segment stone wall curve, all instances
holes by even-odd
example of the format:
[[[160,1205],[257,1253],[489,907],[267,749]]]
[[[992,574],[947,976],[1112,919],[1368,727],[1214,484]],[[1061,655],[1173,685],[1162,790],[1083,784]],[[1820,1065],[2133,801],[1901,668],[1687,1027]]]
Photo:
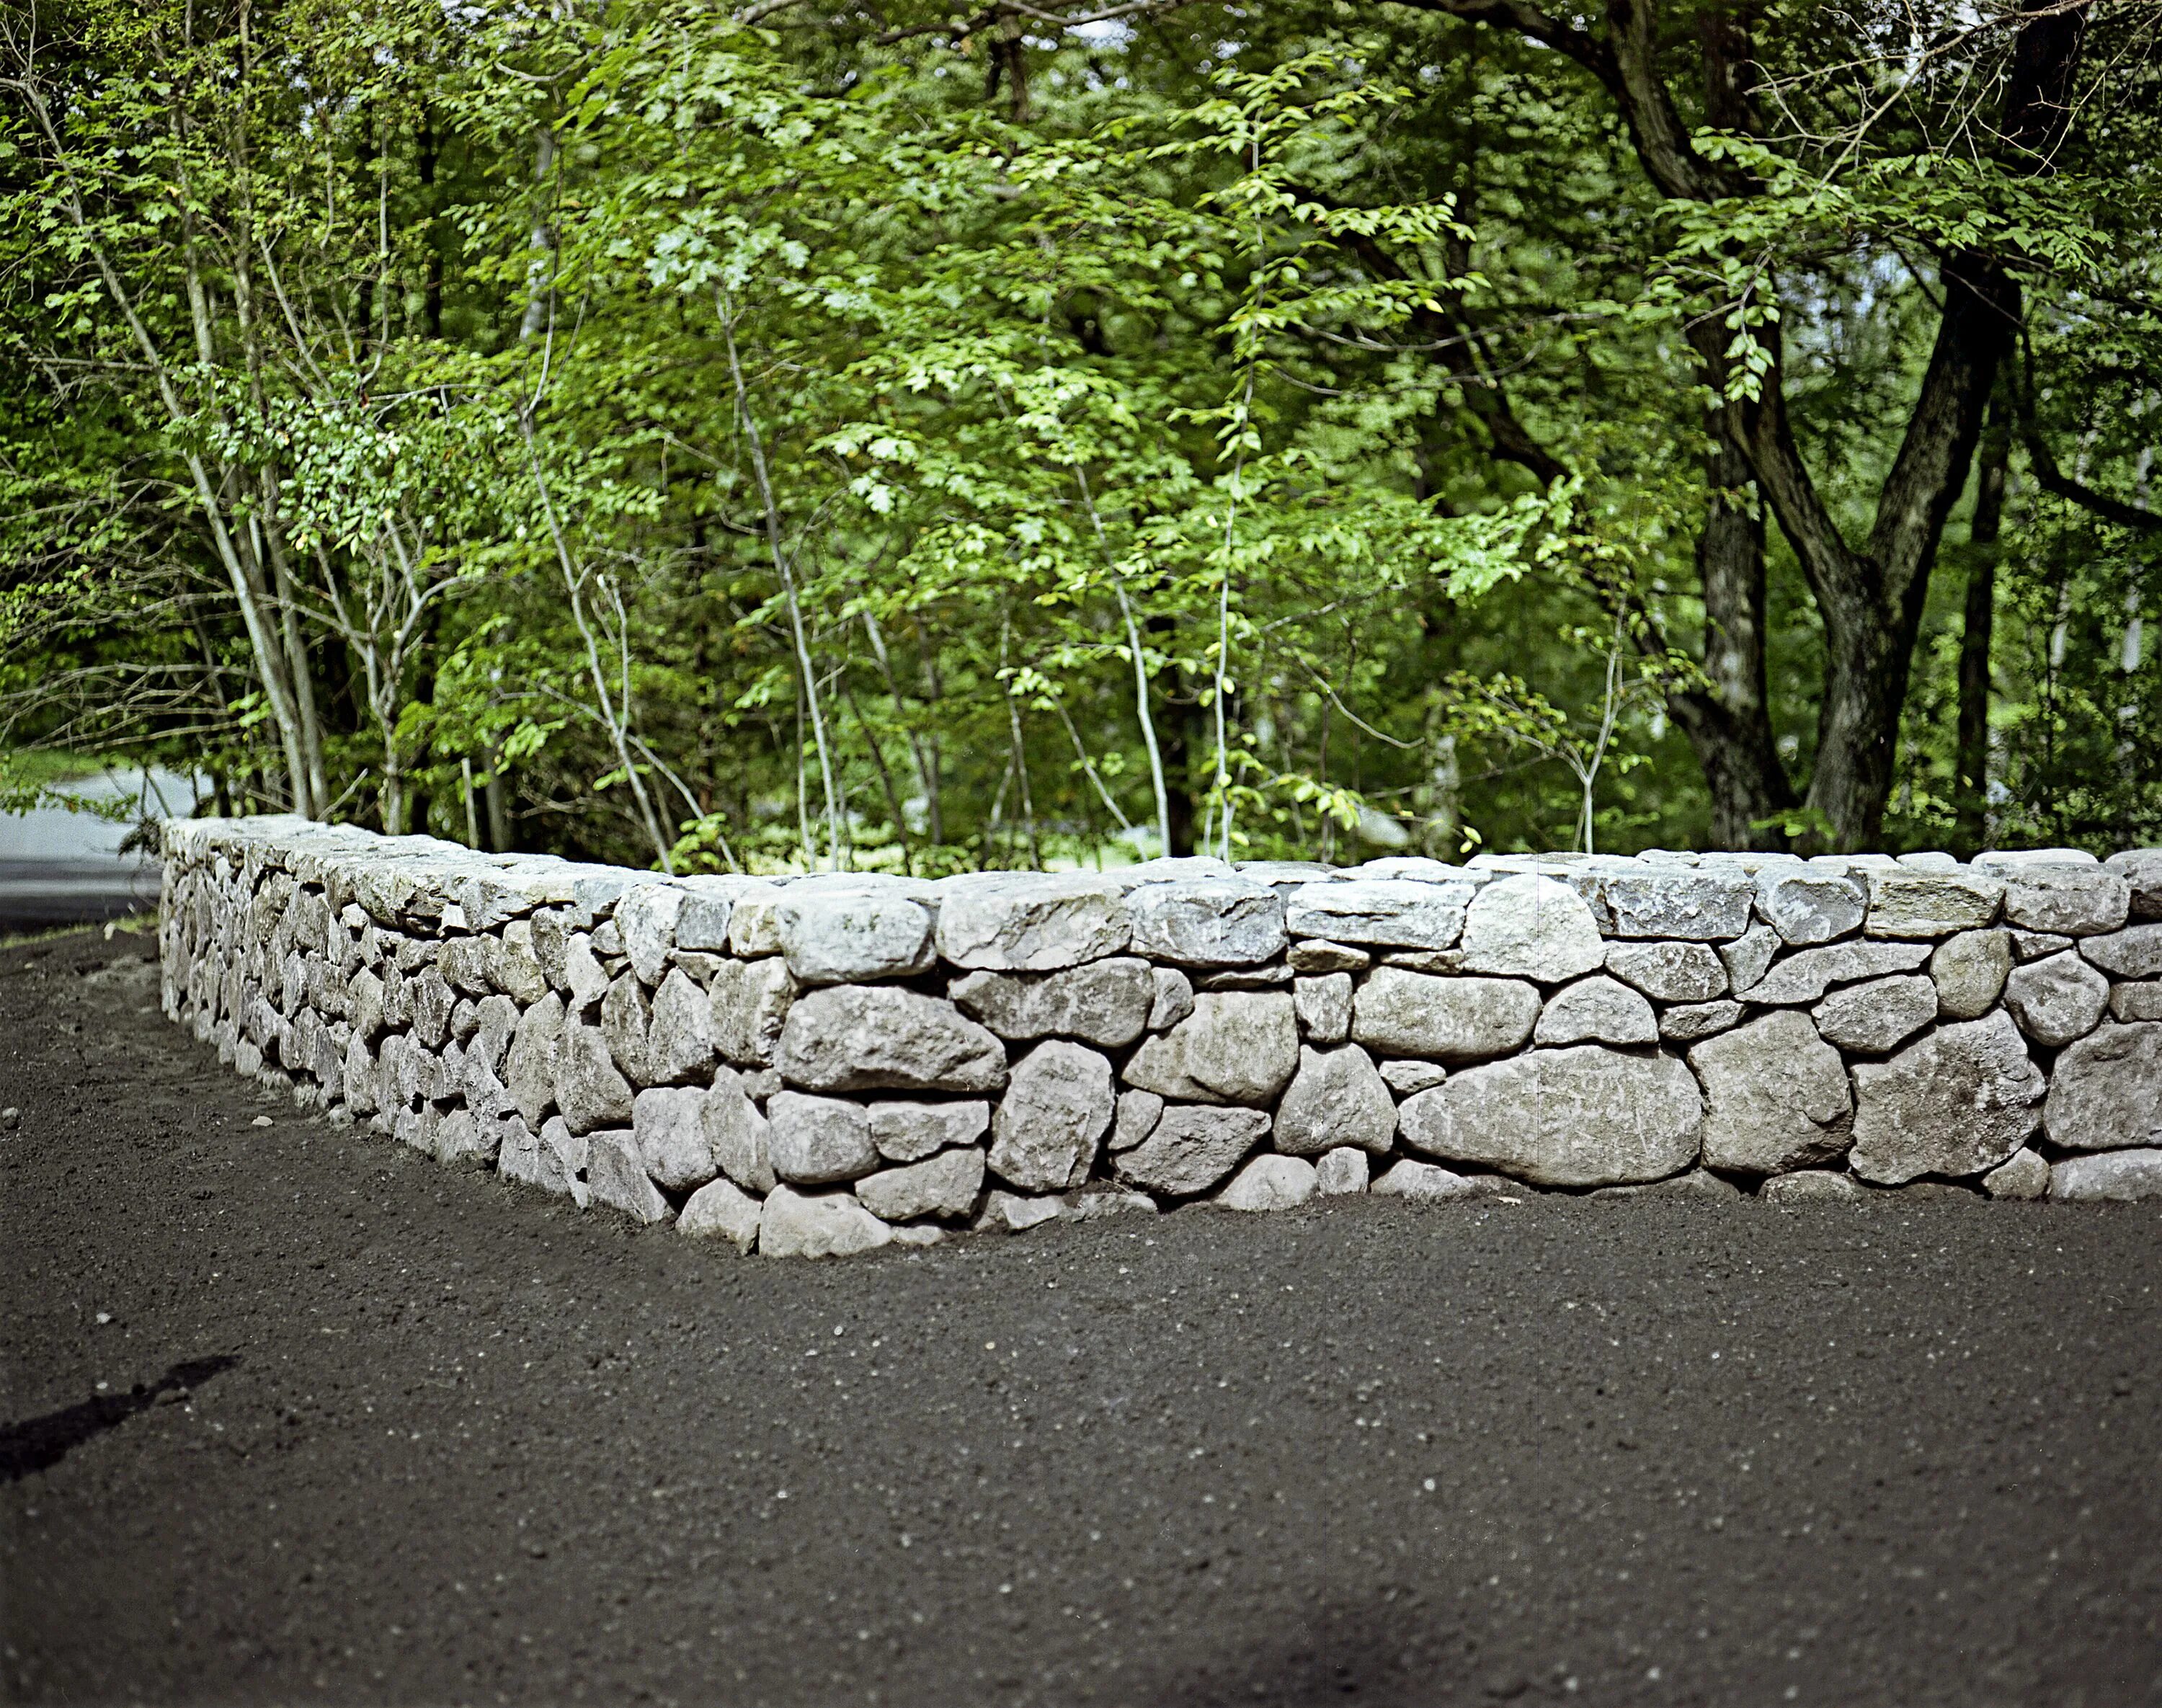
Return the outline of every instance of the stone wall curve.
[[[1951,1189],[2026,1199],[2162,1197],[2162,849],[1943,855],[1480,855],[1463,866],[1400,856],[1354,868],[1183,858],[1099,872],[985,872],[932,881],[870,874],[677,878],[270,817],[167,821],[159,930],[164,1010],[239,1069],[450,1163],[768,1255],[835,1255],[1079,1216],[1156,1213],[1197,1203],[1257,1211],[1363,1191],[1436,1201],[1548,1191],[1804,1199]]]

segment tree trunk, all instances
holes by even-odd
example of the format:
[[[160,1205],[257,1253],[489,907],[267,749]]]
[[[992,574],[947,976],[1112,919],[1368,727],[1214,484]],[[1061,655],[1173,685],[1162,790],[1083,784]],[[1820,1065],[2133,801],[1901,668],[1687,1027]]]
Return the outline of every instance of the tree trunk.
[[[1696,561],[1705,611],[1703,666],[1710,690],[1669,694],[1669,711],[1690,742],[1705,778],[1712,805],[1709,842],[1718,849],[1778,850],[1787,846],[1787,837],[1770,819],[1796,804],[1796,796],[1778,752],[1770,717],[1765,655],[1767,594],[1762,511],[1749,502],[1750,467],[1745,453],[1721,422],[1706,466],[1710,492],[1705,526],[1698,539]]]
[[[1954,797],[1956,819],[1953,852],[1969,859],[1986,845],[1987,835],[1988,717],[1998,542],[2010,447],[2010,424],[2001,393],[1984,434],[1980,455],[1976,506],[1970,530],[1969,567],[1957,676],[1957,708]]]

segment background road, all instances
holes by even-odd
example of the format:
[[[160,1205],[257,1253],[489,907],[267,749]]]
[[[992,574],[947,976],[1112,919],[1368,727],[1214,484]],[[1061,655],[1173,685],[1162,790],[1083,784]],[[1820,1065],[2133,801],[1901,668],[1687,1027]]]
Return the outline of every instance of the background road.
[[[1,1142],[0,1694],[16,1700],[1004,1703],[2158,1703],[2162,1689],[2162,1207],[1945,1204],[1797,1206],[1544,1199],[1474,1207],[1353,1200],[1232,1224],[1198,1211],[810,1266],[753,1260],[567,1208],[302,1116],[238,1081],[156,1012],[147,939],[73,938],[0,951],[0,1102],[23,1110]]]

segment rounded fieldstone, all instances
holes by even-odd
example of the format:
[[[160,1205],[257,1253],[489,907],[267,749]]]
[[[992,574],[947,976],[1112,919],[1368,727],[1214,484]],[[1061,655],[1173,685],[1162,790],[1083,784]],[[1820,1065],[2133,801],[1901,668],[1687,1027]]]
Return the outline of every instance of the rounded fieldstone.
[[[784,1091],[768,1100],[766,1149],[773,1172],[780,1181],[804,1184],[824,1184],[850,1181],[872,1173],[880,1163],[864,1106],[845,1099]]]
[[[1005,1055],[998,1038],[945,1002],[896,985],[838,985],[811,991],[791,1005],[776,1051],[776,1065],[789,1082],[813,1089],[831,1091],[882,1089],[981,1093],[999,1090],[1005,1081]]]
[[[1558,984],[1600,968],[1606,953],[1590,908],[1574,888],[1540,874],[1522,873],[1501,879],[1480,889],[1466,910],[1460,947],[1462,970]]]
[[[1089,874],[978,873],[950,877],[940,882],[937,942],[939,956],[953,965],[972,969],[1045,972],[1118,954],[1128,946],[1131,924],[1117,882]]]
[[[679,1214],[676,1224],[678,1232],[687,1236],[726,1240],[741,1253],[749,1253],[756,1243],[761,1213],[761,1204],[725,1178],[713,1180],[692,1194]]]
[[[889,1244],[894,1240],[893,1230],[867,1210],[849,1193],[801,1194],[785,1184],[778,1186],[763,1201],[757,1246],[760,1256],[812,1257],[852,1255]]]
[[[1318,1189],[1318,1176],[1314,1165],[1297,1156],[1272,1153],[1255,1157],[1212,1200],[1224,1209],[1249,1212],[1266,1212],[1294,1208],[1312,1199]]]
[[[1671,1003],[1701,1003],[1725,996],[1730,985],[1726,964],[1715,949],[1703,943],[1666,942],[1629,942],[1610,944],[1606,953],[1606,968],[1612,975],[1658,1000]]]
[[[1325,1152],[1315,1162],[1317,1190],[1323,1196],[1353,1195],[1367,1191],[1371,1164],[1366,1152],[1354,1147],[1344,1147]]]
[[[1696,1079],[1679,1058],[1626,1054],[1593,1045],[1530,1052],[1455,1073],[1444,1084],[1408,1099],[1399,1110],[1399,1129],[1407,1147],[1432,1157],[1481,1164],[1547,1186],[1594,1186],[1658,1178],[1687,1167],[1698,1157],[1705,1118]]]
[[[2023,1148],[1983,1178],[1984,1191],[1992,1199],[2015,1200],[2035,1200],[2047,1195],[2051,1171],[2047,1162],[2032,1149]]]
[[[985,1169],[985,1154],[979,1148],[970,1147],[943,1152],[924,1161],[878,1171],[857,1181],[854,1189],[858,1200],[874,1214],[888,1222],[904,1221],[926,1216],[958,1217],[971,1214],[982,1191]]]
[[[1192,1105],[1168,1105],[1146,1141],[1118,1157],[1115,1170],[1121,1180],[1150,1190],[1182,1197],[1205,1192],[1222,1181],[1269,1133],[1270,1116],[1254,1109]]]
[[[2162,1199],[2162,1148],[2144,1148],[2076,1156],[2060,1162],[2051,1169],[2049,1196],[2053,1199],[2128,1202]]]
[[[1936,989],[1939,1016],[1953,1020],[1975,1019],[1987,1012],[1998,1000],[2013,964],[2010,934],[2002,931],[1980,930],[1958,933],[1938,945],[1930,957],[1927,971]]]
[[[1128,1063],[1123,1076],[1126,1084],[1180,1100],[1266,1105],[1287,1085],[1298,1065],[1299,1044],[1292,996],[1289,991],[1207,991],[1193,998],[1193,1013],[1167,1032],[1147,1038]]]
[[[1350,1146],[1381,1156],[1390,1149],[1398,1121],[1395,1101],[1367,1052],[1355,1043],[1331,1049],[1301,1048],[1298,1070],[1284,1094],[1273,1125],[1273,1145],[1277,1152],[1314,1157],[1337,1147]]]
[[[2097,1151],[2162,1144],[2162,1022],[2105,1025],[2068,1047],[2056,1058],[2042,1119],[2050,1141],[2069,1151]]]
[[[1128,891],[1125,902],[1131,918],[1131,943],[1137,953],[1192,967],[1237,967],[1258,965],[1277,959],[1287,945],[1283,900],[1273,889],[1228,875],[1144,883]]]
[[[1937,989],[1931,979],[1918,975],[1903,975],[1850,986],[1829,995],[1811,1011],[1817,1032],[1825,1042],[1866,1055],[1888,1053],[1936,1018],[1939,1005]]]
[[[1645,997],[1611,979],[1601,976],[1585,979],[1569,985],[1548,999],[1534,1029],[1533,1042],[1546,1047],[1592,1041],[1619,1046],[1652,1043],[1659,1037],[1659,1026]]]
[[[1055,1039],[1039,1045],[1015,1065],[1006,1092],[993,1118],[990,1166],[1003,1180],[1027,1192],[1063,1191],[1085,1178],[1114,1115],[1115,1097],[1110,1063],[1102,1056],[1078,1044]]]
[[[1386,965],[1371,974],[1355,997],[1351,1037],[1379,1054],[1412,1057],[1451,1064],[1506,1055],[1521,1048],[1530,1038],[1542,1005],[1536,985],[1511,979],[1439,976]]]
[[[1784,942],[1799,947],[1825,943],[1859,929],[1867,911],[1867,893],[1863,883],[1851,876],[1806,868],[1798,870],[1782,864],[1757,874],[1756,907]]]
[[[1706,1166],[1758,1174],[1780,1173],[1842,1155],[1851,1140],[1853,1109],[1845,1063],[1837,1051],[1822,1040],[1807,1016],[1782,1010],[1695,1046],[1688,1058],[1705,1093],[1703,1159]]]
[[[1040,975],[976,970],[952,983],[948,993],[958,1008],[1003,1038],[1020,1041],[1050,1036],[1071,1037],[1105,1047],[1123,1047],[1141,1036],[1149,1020],[1155,996],[1153,970],[1147,961],[1131,957],[1116,957]]]
[[[2013,969],[2007,979],[2003,995],[2004,1005],[2029,1038],[2048,1047],[2062,1047],[2089,1034],[2101,1021],[2108,1005],[2109,982],[2074,952],[2068,951]]]
[[[1961,1178],[1993,1169],[2020,1147],[2037,1127],[2046,1086],[2011,1017],[2000,1009],[1981,1021],[1945,1024],[1883,1063],[1861,1063],[1851,1068],[1856,1100],[1850,1166],[1859,1177],[1878,1184],[1898,1185],[1925,1174]]]

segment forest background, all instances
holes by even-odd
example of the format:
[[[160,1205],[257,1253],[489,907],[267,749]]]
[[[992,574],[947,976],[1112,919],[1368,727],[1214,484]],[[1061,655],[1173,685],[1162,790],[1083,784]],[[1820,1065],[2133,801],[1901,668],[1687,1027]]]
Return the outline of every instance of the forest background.
[[[1982,0],[1947,8],[1644,0],[1544,10],[1526,0],[755,0],[735,11],[680,0],[14,0],[0,13],[0,791],[23,805],[73,755],[126,756],[208,775],[221,811],[279,810],[681,870],[840,865],[937,873],[1206,850],[1244,858],[1580,847],[1914,848],[2162,841],[2162,520],[2149,505],[2162,410],[2162,4]]]

